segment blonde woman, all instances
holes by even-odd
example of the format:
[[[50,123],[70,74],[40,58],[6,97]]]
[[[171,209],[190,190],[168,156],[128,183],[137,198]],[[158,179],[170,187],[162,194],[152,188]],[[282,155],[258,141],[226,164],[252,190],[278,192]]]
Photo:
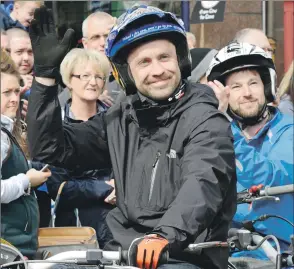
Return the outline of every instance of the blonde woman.
[[[17,116],[20,99],[20,76],[13,62],[8,54],[3,50],[1,50],[1,237],[9,242],[21,251],[24,256],[33,257],[37,249],[37,237],[39,213],[37,203],[31,187],[35,187],[45,182],[52,173],[49,171],[43,172],[32,169],[29,170],[27,160],[18,141],[21,140]]]
[[[89,226],[95,228],[100,248],[103,248],[106,242],[113,239],[105,220],[107,214],[112,209],[115,202],[114,188],[114,184],[113,180],[109,181],[110,177],[111,167],[110,162],[108,166],[104,169],[89,171],[81,170],[76,167],[69,167],[70,171],[55,167],[52,167],[52,176],[47,183],[49,193],[52,197],[56,196],[59,187],[62,182],[66,181],[57,210],[55,224],[57,226],[72,226],[76,225],[77,210],[78,208],[78,217],[82,226]],[[70,91],[71,97],[62,109],[63,122],[68,123],[79,123],[86,121],[99,113],[104,111],[108,108],[97,98],[103,93],[109,73],[109,63],[106,57],[103,53],[96,51],[76,48],[70,51],[63,60],[60,67],[60,72],[64,83]]]
[[[293,106],[294,98],[294,62],[293,60],[288,70],[284,76],[280,84],[278,92],[278,97],[280,100],[279,107],[278,107],[281,111],[282,113],[291,115],[292,117],[294,114],[294,104]]]
[[[77,48],[72,50],[66,55],[61,64],[60,70],[63,82],[67,86],[71,93],[71,98],[67,103],[63,109],[64,115],[64,120],[75,119],[86,121],[100,111],[104,111],[107,107],[100,101],[96,99],[104,92],[105,84],[109,76],[110,68],[108,60],[104,54],[97,51]]]

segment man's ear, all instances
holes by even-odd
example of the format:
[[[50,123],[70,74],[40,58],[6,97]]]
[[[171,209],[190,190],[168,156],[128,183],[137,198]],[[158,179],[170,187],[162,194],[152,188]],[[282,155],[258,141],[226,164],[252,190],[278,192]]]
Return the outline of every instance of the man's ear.
[[[83,46],[86,50],[87,49],[87,45],[88,41],[87,38],[83,37],[82,40]]]

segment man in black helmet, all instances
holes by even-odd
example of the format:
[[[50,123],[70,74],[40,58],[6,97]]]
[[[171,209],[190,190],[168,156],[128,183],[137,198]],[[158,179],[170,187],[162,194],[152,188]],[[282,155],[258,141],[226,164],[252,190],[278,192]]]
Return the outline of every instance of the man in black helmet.
[[[106,46],[106,53],[112,64],[114,75],[126,93],[126,97],[118,104],[114,105],[107,114],[100,113],[91,120],[80,124],[62,124],[55,82],[57,73],[55,68],[68,49],[72,33],[69,29],[62,42],[58,43],[52,34],[48,35],[40,29],[55,29],[36,21],[32,24],[31,35],[36,61],[36,77],[28,114],[28,122],[30,151],[35,159],[67,168],[78,166],[84,169],[106,168],[110,157],[114,174],[117,198],[117,207],[108,216],[107,221],[115,241],[109,243],[110,247],[121,245],[123,249],[129,249],[128,264],[144,268],[227,268],[228,256],[228,248],[216,248],[206,249],[197,254],[185,253],[184,249],[192,242],[226,241],[228,228],[236,207],[235,165],[232,138],[229,124],[224,115],[217,110],[218,103],[212,90],[206,86],[188,83],[185,79],[190,76],[191,66],[188,48],[183,24],[174,15],[155,8],[142,5],[131,9],[121,16],[111,31]],[[167,249],[171,258],[168,265],[160,265],[160,260]],[[43,58],[41,50],[56,56]],[[42,19],[47,16],[48,11],[40,10]]]

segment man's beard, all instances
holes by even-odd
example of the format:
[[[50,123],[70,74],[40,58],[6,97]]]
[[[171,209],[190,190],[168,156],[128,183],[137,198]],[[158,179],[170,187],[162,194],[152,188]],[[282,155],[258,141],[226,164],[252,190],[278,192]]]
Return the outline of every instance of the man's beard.
[[[249,111],[245,109],[242,109],[240,106],[236,109],[232,109],[231,107],[232,112],[239,116],[240,117],[244,119],[247,119],[255,117],[259,115],[262,111],[264,107],[264,104],[262,104],[258,103],[256,107],[255,107]]]

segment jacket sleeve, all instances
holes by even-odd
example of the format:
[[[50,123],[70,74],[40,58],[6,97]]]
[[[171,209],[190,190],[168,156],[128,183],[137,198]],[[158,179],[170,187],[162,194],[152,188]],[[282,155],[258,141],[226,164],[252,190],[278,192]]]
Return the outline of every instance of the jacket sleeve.
[[[25,189],[27,189],[29,185],[29,178],[24,174],[19,174],[17,175],[5,180],[1,180],[1,203],[9,203],[17,199],[25,193]]]
[[[62,123],[61,110],[57,95],[58,89],[58,85],[50,86],[43,85],[34,80],[32,87],[32,91],[30,95],[27,119],[28,129],[28,136],[29,148],[31,156],[34,161],[38,161],[70,169],[87,170],[105,168],[110,166],[108,147],[106,140],[106,134],[105,130],[104,117],[103,113],[97,114],[93,119],[83,123]]]
[[[294,157],[293,148],[293,125],[287,128],[274,143],[268,142],[270,149],[275,154],[269,154],[266,156],[259,152],[258,148],[242,139],[240,143],[236,142],[235,148],[238,178],[238,182],[245,188],[249,188],[253,185],[257,185],[262,184],[268,186],[275,186],[293,184],[293,167],[294,169],[293,161]]]
[[[184,249],[188,244],[193,242],[204,230],[208,228],[215,219],[218,214],[226,214],[225,219],[231,220],[236,211],[236,181],[233,139],[229,123],[223,114],[213,110],[204,116],[193,128],[190,133],[181,161],[181,167],[183,184],[178,194],[173,202],[160,221],[154,232],[163,236],[170,242],[170,252]],[[200,106],[199,109],[204,108]]]
[[[49,166],[50,171],[51,170],[52,174],[46,183],[50,196],[55,200],[60,186],[62,182],[66,181],[61,194],[60,205],[67,207],[75,208],[88,205],[88,206],[93,204],[93,202],[103,201],[109,195],[113,189],[110,185],[106,184],[104,180],[108,180],[110,178],[106,177],[95,179],[85,177],[77,179],[72,177],[67,170],[59,167]],[[33,162],[33,166],[37,169],[42,166],[42,164]]]
[[[81,207],[90,206],[96,203],[103,202],[106,197],[111,193],[113,189],[111,186],[100,180],[86,179],[77,179],[70,181],[66,182],[62,192],[60,202],[60,206],[64,206],[68,207],[70,204],[70,207],[77,208]]]

